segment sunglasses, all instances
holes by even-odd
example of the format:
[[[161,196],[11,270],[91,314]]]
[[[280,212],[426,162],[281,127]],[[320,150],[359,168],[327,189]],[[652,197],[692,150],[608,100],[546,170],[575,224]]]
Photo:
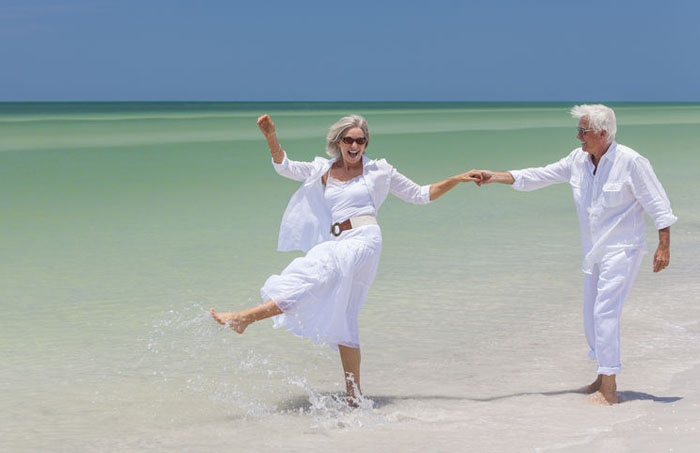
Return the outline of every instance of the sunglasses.
[[[352,145],[353,143],[357,143],[358,145],[362,145],[366,144],[367,140],[365,137],[354,138],[345,136],[347,137],[342,138],[343,143],[347,144],[348,145]]]
[[[586,129],[579,127],[577,127],[577,133],[583,136],[588,132],[592,132],[594,130],[590,129]]]

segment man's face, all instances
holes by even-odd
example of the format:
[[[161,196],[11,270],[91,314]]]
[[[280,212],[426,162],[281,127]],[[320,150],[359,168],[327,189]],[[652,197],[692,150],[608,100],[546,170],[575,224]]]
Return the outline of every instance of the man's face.
[[[578,127],[586,131],[582,133],[578,132],[577,137],[581,142],[582,150],[589,153],[599,155],[606,151],[609,145],[606,140],[608,132],[604,131],[597,132],[589,129],[589,121],[587,117],[582,117],[578,123]]]

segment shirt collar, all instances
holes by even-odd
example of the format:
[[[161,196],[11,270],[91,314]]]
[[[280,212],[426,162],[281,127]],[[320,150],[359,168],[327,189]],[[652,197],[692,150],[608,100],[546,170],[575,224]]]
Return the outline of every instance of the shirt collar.
[[[363,163],[363,174],[366,174],[368,170],[368,166],[373,165],[377,161],[374,159],[370,159],[367,155],[363,153],[362,159]]]
[[[601,158],[601,160],[605,159],[609,160],[613,160],[614,159],[617,146],[617,143],[613,140],[604,154]]]

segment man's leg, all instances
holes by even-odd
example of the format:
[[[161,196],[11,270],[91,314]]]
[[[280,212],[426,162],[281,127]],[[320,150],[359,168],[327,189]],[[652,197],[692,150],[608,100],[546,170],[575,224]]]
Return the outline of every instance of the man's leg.
[[[597,294],[593,310],[593,322],[595,334],[595,356],[598,363],[598,374],[602,376],[599,390],[592,395],[591,402],[599,404],[614,404],[618,402],[615,376],[621,371],[620,348],[620,318],[624,302],[631,288],[640,266],[642,254],[637,250],[629,250],[616,253],[601,262],[597,290]]]
[[[596,359],[595,352],[595,339],[594,310],[595,302],[597,295],[597,289],[599,274],[599,268],[596,264],[590,274],[585,274],[584,283],[584,291],[583,320],[585,337],[590,348],[589,355],[590,359]],[[593,383],[582,389],[586,393],[593,393],[599,390],[603,376],[599,375]]]

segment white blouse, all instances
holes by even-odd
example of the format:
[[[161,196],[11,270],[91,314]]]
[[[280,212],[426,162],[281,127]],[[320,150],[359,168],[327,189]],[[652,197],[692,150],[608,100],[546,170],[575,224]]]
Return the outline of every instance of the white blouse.
[[[522,191],[532,191],[552,184],[568,182],[571,186],[579,220],[584,258],[582,269],[589,274],[594,265],[609,253],[622,249],[641,249],[646,252],[646,245],[644,211],[652,218],[657,229],[663,229],[676,222],[677,217],[673,215],[669,199],[654,172],[648,160],[630,148],[613,141],[599,162],[596,174],[589,154],[578,148],[559,161],[544,167],[510,171],[515,181],[512,188]]]
[[[324,192],[324,196],[327,206],[331,212],[332,223],[342,222],[353,217],[365,215],[376,216],[376,210],[373,204],[367,187],[361,175],[346,181],[341,181],[329,176],[327,180]]]
[[[283,162],[279,164],[272,162],[275,169],[280,175],[303,183],[291,198],[282,219],[278,241],[278,251],[300,250],[306,252],[316,244],[330,239],[331,213],[324,200],[323,187],[321,180],[322,175],[328,171],[335,160],[316,157],[313,162],[302,162],[289,160],[285,154]],[[374,160],[362,155],[363,171],[362,177],[368,189],[375,211],[377,211],[390,192],[405,201],[416,204],[426,204],[430,202],[429,185],[420,186],[400,173],[384,159]]]

